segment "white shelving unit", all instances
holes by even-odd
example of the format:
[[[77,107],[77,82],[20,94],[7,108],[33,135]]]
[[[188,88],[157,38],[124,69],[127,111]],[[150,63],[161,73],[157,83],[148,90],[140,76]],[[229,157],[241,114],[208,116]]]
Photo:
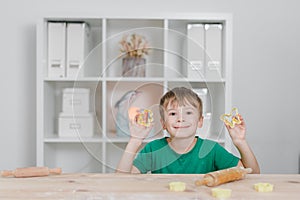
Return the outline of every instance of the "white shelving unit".
[[[231,79],[232,51],[231,47],[232,39],[232,20],[230,14],[179,14],[152,16],[125,16],[121,17],[107,16],[88,17],[84,16],[68,17],[46,17],[40,20],[37,26],[37,166],[62,167],[64,172],[93,172],[104,173],[113,172],[120,158],[129,138],[121,138],[116,136],[115,119],[116,112],[114,106],[115,102],[126,92],[132,89],[137,89],[144,92],[135,102],[133,106],[153,109],[156,123],[152,134],[145,143],[163,135],[159,121],[158,105],[160,97],[170,88],[177,86],[185,86],[191,88],[208,88],[210,96],[208,112],[211,116],[209,132],[204,133],[199,130],[199,136],[207,137],[224,143],[226,134],[223,126],[219,119],[220,115],[231,110]],[[52,78],[48,76],[47,65],[48,59],[47,54],[48,44],[47,25],[49,21],[78,22],[85,22],[90,26],[92,42],[92,49],[85,62],[88,69],[85,76],[77,78]],[[187,74],[186,48],[187,36],[187,25],[192,23],[213,24],[222,24],[222,77],[216,80],[200,79],[188,79]],[[78,87],[89,88],[91,92],[91,105],[90,110],[96,115],[95,132],[92,138],[82,138],[78,136],[71,138],[62,138],[58,136],[58,117],[62,107],[62,89],[67,88]],[[122,61],[119,57],[119,42],[124,34],[131,34],[136,33],[145,36],[153,49],[146,59],[146,77],[122,77]],[[204,116],[209,116],[206,112]]]

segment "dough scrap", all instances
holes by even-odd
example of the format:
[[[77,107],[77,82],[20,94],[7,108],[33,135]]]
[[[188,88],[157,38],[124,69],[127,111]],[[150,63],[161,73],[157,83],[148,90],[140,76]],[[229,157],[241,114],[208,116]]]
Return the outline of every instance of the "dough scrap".
[[[186,183],[185,182],[181,182],[177,181],[179,182],[170,182],[169,185],[169,190],[171,191],[180,192],[185,191],[186,187]]]
[[[212,192],[212,196],[218,198],[227,198],[231,197],[231,194],[232,190],[230,189],[214,188],[211,189]]]
[[[258,192],[272,192],[273,190],[274,185],[273,185],[269,183],[257,183],[255,184],[254,185],[254,189]]]

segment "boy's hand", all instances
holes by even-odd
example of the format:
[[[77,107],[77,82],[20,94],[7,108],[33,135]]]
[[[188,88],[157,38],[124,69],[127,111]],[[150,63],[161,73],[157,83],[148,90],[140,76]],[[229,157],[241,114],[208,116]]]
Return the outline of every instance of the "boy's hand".
[[[234,124],[236,125],[232,128],[228,125],[225,123],[225,125],[232,139],[234,144],[240,144],[238,143],[243,142],[245,141],[246,129],[245,123],[244,120],[240,114],[238,114],[238,116],[240,119],[241,123],[239,124]]]

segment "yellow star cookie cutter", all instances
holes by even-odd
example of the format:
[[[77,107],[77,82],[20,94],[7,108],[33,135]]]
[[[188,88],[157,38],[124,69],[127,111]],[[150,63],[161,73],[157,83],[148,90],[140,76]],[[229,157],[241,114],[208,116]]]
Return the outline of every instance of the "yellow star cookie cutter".
[[[232,128],[236,127],[235,126],[235,124],[240,124],[241,122],[240,118],[238,114],[238,109],[236,108],[232,108],[231,112],[229,113],[231,114],[226,114],[226,113],[220,116],[220,118],[224,123],[228,125]]]
[[[145,109],[140,109],[139,114],[137,116],[137,123],[146,127],[150,127],[150,126],[153,121],[153,112],[151,110]]]

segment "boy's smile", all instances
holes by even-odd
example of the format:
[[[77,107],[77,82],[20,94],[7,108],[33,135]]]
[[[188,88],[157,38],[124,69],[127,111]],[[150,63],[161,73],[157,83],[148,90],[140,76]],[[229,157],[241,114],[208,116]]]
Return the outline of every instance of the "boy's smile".
[[[163,126],[169,133],[172,137],[186,137],[193,136],[194,138],[197,128],[198,127],[202,125],[202,120],[200,120],[200,114],[197,108],[189,104],[187,105],[179,106],[176,104],[169,104],[167,107],[165,115],[165,121],[163,122]]]

